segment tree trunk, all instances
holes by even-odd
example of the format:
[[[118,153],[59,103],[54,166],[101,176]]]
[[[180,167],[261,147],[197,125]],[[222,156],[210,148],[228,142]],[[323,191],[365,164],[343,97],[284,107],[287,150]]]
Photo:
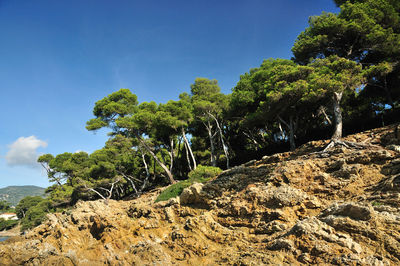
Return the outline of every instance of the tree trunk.
[[[279,121],[278,126],[280,131],[281,137],[284,141],[286,139],[286,135],[284,131],[280,122]],[[278,117],[280,120],[279,116]]]
[[[46,170],[48,177],[49,179],[50,177],[51,175],[52,177],[52,172],[51,168],[47,165],[43,164],[45,163],[40,163],[45,170]],[[65,190],[61,183],[59,179],[54,176],[53,177],[53,178],[56,182],[61,188],[64,192]]]
[[[293,151],[297,148],[296,147],[294,135],[294,127],[293,118],[294,117],[290,116],[289,121],[289,134],[290,146],[290,150]]]
[[[206,129],[207,127],[207,129],[210,142],[211,158],[211,164],[212,166],[216,167],[215,150],[214,141],[214,137],[212,133],[212,128],[210,122],[211,121],[207,121]]]
[[[289,139],[290,149],[291,151],[295,150],[296,147],[294,135],[295,129],[294,121],[293,120],[293,116],[290,116],[289,119],[289,123],[288,123],[284,120],[278,115],[278,119],[286,126],[289,132]]]
[[[387,98],[388,102],[392,109],[394,108],[394,104],[393,99],[387,85],[387,79],[385,75],[384,82],[384,88]]]
[[[182,149],[181,150],[182,137],[180,136],[178,136],[178,142],[177,149],[177,153],[176,157],[178,161],[179,160],[181,151]]]
[[[253,143],[254,147],[254,148],[257,152],[261,146],[257,141],[252,135],[250,132],[248,133],[244,131],[243,130],[243,134]]]
[[[187,148],[188,149],[192,159],[193,163],[193,169],[195,170],[197,167],[196,159],[195,158],[193,152],[189,143],[186,137],[186,134],[183,128],[182,129],[182,135]]]
[[[340,139],[342,136],[342,129],[343,125],[342,116],[342,112],[340,106],[341,99],[343,95],[343,92],[334,92],[333,99],[333,109],[335,121],[334,120],[335,126],[334,124],[335,128],[334,134],[333,134],[331,139],[335,141]]]
[[[324,117],[326,122],[330,125],[332,125],[332,123],[327,114],[325,110],[325,107],[324,106],[320,106],[319,110],[319,114],[322,114]]]
[[[63,186],[60,181],[56,178],[57,179],[55,179],[57,183],[61,188],[64,192],[65,190]]]
[[[170,159],[170,167],[169,169],[172,174],[174,162],[174,142],[172,138],[170,140],[170,153],[169,151]]]
[[[141,148],[139,147],[143,163],[145,168],[146,173],[146,177],[147,179],[150,175],[150,173],[148,167],[147,162],[146,162],[144,154]]]
[[[146,187],[147,184],[150,177],[150,173],[148,176],[146,176],[145,180],[144,180],[142,185],[140,189],[140,192],[144,192],[143,191]]]
[[[223,147],[224,155],[225,153],[227,169],[229,169],[229,156],[228,147],[225,143],[223,137],[223,135],[222,130],[218,121],[216,117],[210,113],[209,114],[215,121],[220,134],[221,143]]]
[[[162,163],[156,155],[140,136],[137,134],[135,134],[136,136],[143,146],[155,160],[163,169],[167,175],[171,184],[173,184],[176,182],[173,177],[172,173],[170,171],[166,166],[166,165]]]
[[[92,188],[87,187],[87,189],[93,192],[94,192],[102,198],[103,200],[107,200],[107,198],[106,198],[99,192]]]
[[[186,158],[188,165],[190,171],[192,171],[191,161],[190,161],[188,149],[186,142],[184,142],[185,150],[186,154]]]
[[[126,175],[122,172],[119,172],[124,178],[130,182],[133,189],[136,195],[138,195],[138,191],[132,179]]]

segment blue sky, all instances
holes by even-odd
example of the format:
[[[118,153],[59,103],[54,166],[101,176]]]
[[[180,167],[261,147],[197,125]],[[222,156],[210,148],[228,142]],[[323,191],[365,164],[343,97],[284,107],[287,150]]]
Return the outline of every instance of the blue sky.
[[[176,99],[181,92],[189,92],[191,85],[196,77],[205,77],[218,80],[223,92],[229,94],[241,75],[253,67],[258,67],[265,58],[291,58],[290,50],[298,34],[306,28],[309,15],[319,15],[322,11],[333,12],[338,11],[332,0],[212,0],[168,0],[124,1],[92,0],[66,1],[42,0],[28,1],[0,0],[0,103],[2,110],[0,133],[0,187],[11,185],[30,185],[48,186],[47,178],[38,164],[34,162],[39,154],[48,153],[56,154],[81,150],[91,152],[102,147],[106,139],[105,130],[96,134],[86,131],[85,124],[92,116],[92,109],[96,101],[121,88],[129,88],[137,95],[140,102],[147,101],[165,102],[171,99]]]

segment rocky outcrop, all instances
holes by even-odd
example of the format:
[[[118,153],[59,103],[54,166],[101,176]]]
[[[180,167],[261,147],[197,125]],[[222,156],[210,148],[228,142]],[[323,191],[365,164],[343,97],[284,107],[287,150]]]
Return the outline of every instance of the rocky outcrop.
[[[400,265],[400,153],[398,149],[400,141],[394,136],[394,126],[377,129],[347,137],[346,140],[362,144],[357,146],[338,146],[328,152],[320,152],[328,142],[324,141],[311,142],[290,153],[275,154],[226,171],[207,184],[196,184],[184,190],[180,197],[165,202],[153,203],[159,191],[152,192],[132,201],[106,201],[79,202],[72,210],[50,215],[45,223],[23,236],[12,238],[0,244],[0,265],[98,265],[102,264],[119,265],[261,265],[278,264]]]

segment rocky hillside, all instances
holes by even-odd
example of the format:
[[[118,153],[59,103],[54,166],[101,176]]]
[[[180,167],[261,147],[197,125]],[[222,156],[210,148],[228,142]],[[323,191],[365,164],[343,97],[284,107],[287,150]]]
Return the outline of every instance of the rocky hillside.
[[[7,186],[9,187],[0,188],[0,200],[4,200],[10,203],[11,205],[16,206],[19,202],[22,199],[27,196],[44,196],[45,194],[45,188],[40,187],[36,186]]]
[[[266,157],[226,171],[207,184],[196,184],[186,189],[180,197],[165,202],[153,203],[159,191],[149,193],[136,200],[128,201],[103,201],[79,202],[73,210],[63,213],[50,215],[47,222],[23,236],[10,239],[0,245],[0,265],[26,264],[31,265],[169,265],[173,264],[204,265],[322,264],[359,265],[400,265],[400,136],[395,134],[395,125],[349,136],[345,140],[359,144],[346,146],[340,145],[326,152],[320,152],[328,142],[322,141],[308,143],[292,153],[284,153]]]

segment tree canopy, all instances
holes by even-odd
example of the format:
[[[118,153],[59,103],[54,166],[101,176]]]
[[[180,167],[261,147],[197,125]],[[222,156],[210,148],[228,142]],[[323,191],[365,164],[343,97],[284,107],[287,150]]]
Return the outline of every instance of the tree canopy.
[[[397,105],[400,94],[399,82],[400,38],[400,5],[398,1],[392,0],[369,0],[335,1],[340,7],[339,14],[325,13],[319,16],[309,17],[309,27],[299,35],[292,49],[295,61],[305,65],[315,58],[324,58],[334,55],[358,62],[365,68],[376,67],[369,77],[369,82],[363,90],[362,96],[367,98],[378,107],[389,105],[393,108]]]

